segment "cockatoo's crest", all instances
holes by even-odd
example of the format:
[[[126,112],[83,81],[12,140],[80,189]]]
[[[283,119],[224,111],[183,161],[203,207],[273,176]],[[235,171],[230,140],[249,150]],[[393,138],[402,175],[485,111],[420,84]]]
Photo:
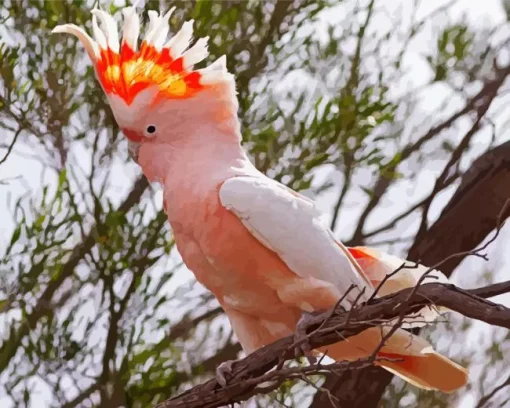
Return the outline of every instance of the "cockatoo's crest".
[[[116,22],[111,15],[102,10],[96,9],[92,10],[92,19],[93,39],[81,28],[73,24],[58,25],[52,32],[73,34],[82,42],[94,64],[95,70],[104,90],[109,98],[116,94],[127,106],[131,105],[140,92],[149,88],[156,88],[157,98],[181,99],[190,97],[207,87],[231,77],[226,68],[225,55],[206,68],[194,71],[192,66],[208,57],[207,43],[208,37],[198,39],[193,46],[188,49],[193,33],[192,20],[185,22],[178,33],[167,41],[169,29],[169,19],[175,7],[164,13],[159,13],[153,10],[149,11],[149,26],[138,50],[138,40],[140,29],[140,20],[135,8],[132,6],[122,9],[124,20],[122,36],[120,41]],[[101,28],[97,20],[102,24]]]

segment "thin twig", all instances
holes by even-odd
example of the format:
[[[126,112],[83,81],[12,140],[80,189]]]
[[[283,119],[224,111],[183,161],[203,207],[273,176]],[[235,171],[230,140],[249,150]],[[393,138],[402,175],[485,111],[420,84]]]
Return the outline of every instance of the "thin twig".
[[[498,392],[502,389],[508,386],[510,386],[510,374],[505,381],[496,387],[488,394],[482,397],[479,401],[475,408],[481,408]]]
[[[23,129],[20,126],[16,132],[11,143],[9,145],[7,149],[7,151],[3,158],[0,161],[0,165],[4,163],[7,159],[8,157],[11,153],[17,140]]]

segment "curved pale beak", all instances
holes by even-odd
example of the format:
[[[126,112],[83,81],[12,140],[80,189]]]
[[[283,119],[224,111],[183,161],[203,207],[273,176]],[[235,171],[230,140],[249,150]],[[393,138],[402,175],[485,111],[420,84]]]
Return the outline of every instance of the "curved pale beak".
[[[140,147],[140,143],[135,142],[128,140],[128,151],[130,156],[135,163],[138,163],[138,156]]]

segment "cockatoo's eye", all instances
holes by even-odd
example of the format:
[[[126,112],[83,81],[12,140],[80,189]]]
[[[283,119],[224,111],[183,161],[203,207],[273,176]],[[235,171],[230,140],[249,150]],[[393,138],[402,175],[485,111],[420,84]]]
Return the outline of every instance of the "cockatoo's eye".
[[[146,132],[148,134],[154,134],[156,131],[156,127],[153,125],[149,125],[148,127],[147,125]]]

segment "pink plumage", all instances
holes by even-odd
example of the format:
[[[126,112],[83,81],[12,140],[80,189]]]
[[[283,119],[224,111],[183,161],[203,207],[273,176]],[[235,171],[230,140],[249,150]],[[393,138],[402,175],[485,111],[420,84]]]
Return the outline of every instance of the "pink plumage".
[[[130,147],[148,179],[162,183],[164,190],[164,206],[183,260],[199,281],[214,294],[225,311],[244,350],[249,353],[284,336],[292,334],[303,311],[323,310],[332,307],[352,283],[365,291],[365,298],[374,290],[374,286],[403,261],[367,248],[345,248],[323,223],[313,202],[262,174],[252,165],[242,147],[234,78],[227,70],[224,57],[203,70],[192,71],[192,67],[179,66],[178,72],[197,73],[187,83],[184,77],[169,77],[175,69],[151,68],[143,85],[131,90],[125,79],[133,73],[124,70],[122,87],[110,82],[118,73],[102,66],[106,49],[118,49],[120,44],[113,19],[96,12],[103,20],[103,32],[96,28],[94,40],[78,27],[71,25],[59,26],[53,31],[73,33],[83,42],[96,67],[101,66],[98,75],[119,125],[130,140]],[[467,371],[450,360],[436,353],[427,341],[399,329],[381,350],[381,355],[399,357],[401,361],[379,364],[418,387],[451,392],[467,383]],[[176,61],[194,63],[206,57],[206,40],[186,52],[192,31],[189,23],[172,39],[165,44],[169,16],[151,12],[151,25],[141,50],[149,50],[153,61]],[[369,356],[381,340],[381,330],[374,328],[328,348],[330,357],[351,360]],[[130,61],[136,60],[139,20],[131,7],[125,10],[124,43],[129,45]],[[387,293],[416,284],[417,275],[409,269],[388,282],[382,290]],[[349,307],[357,293],[353,293],[344,300],[344,306]],[[433,321],[437,311],[429,310],[426,315]],[[440,272],[434,271],[437,278],[447,280]]]

